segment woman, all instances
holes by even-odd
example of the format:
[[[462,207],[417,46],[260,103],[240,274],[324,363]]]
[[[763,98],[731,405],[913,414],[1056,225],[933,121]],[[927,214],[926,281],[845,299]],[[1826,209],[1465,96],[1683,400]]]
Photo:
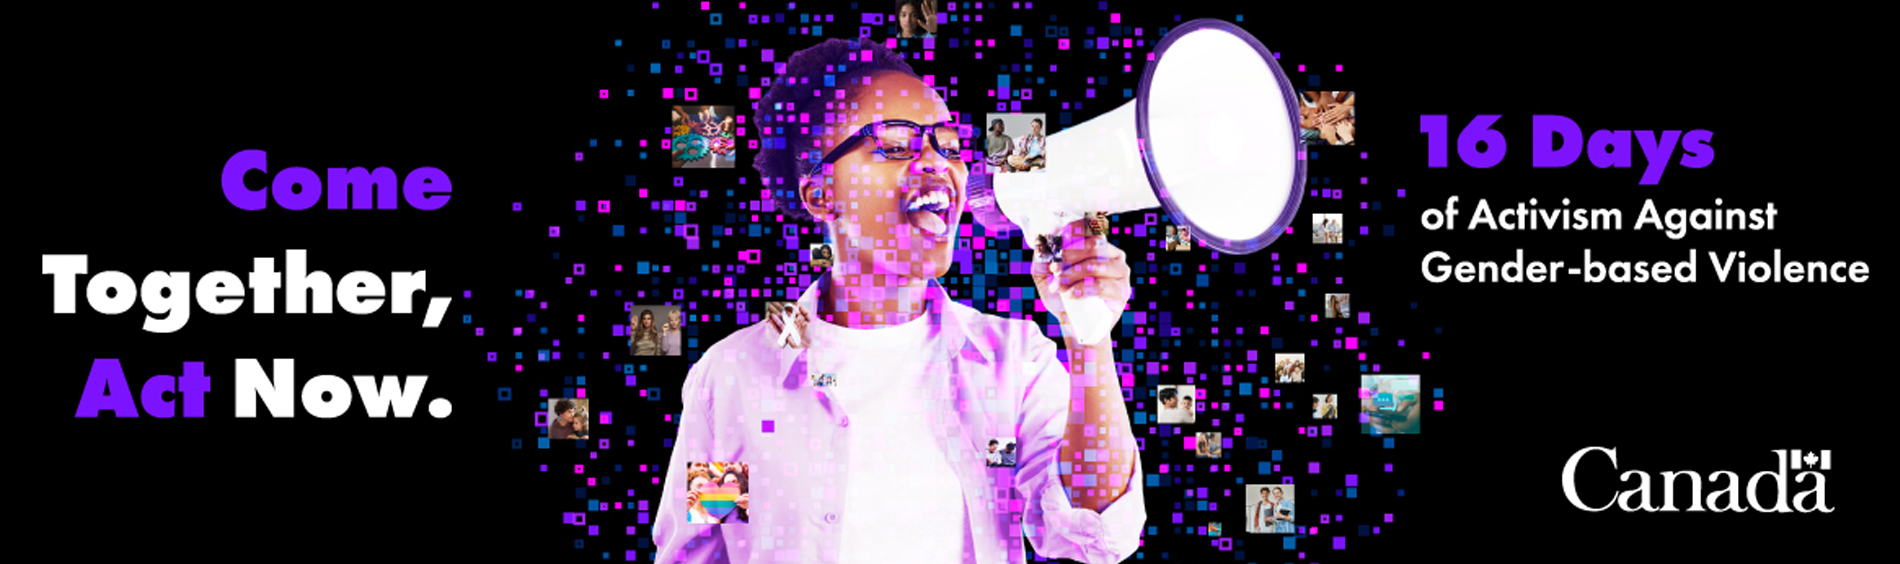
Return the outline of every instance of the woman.
[[[900,0],[898,7],[898,22],[900,26],[899,38],[934,38],[936,29],[935,0]]]
[[[1286,500],[1281,486],[1272,486],[1269,499],[1270,507],[1275,510],[1270,514],[1272,519],[1272,528],[1271,533],[1277,533],[1292,534],[1297,532],[1294,522],[1294,503],[1290,500]]]
[[[682,354],[681,350],[682,314],[679,308],[671,308],[667,314],[668,320],[660,329],[661,336],[660,341],[662,355],[669,356],[678,356]]]
[[[686,518],[689,523],[704,524],[721,522],[715,517],[700,503],[700,497],[711,492],[716,485],[709,471],[702,469],[695,469],[689,472],[686,500]]]
[[[662,346],[659,333],[654,323],[654,315],[650,309],[641,312],[630,336],[630,343],[634,356],[658,356],[662,354]]]
[[[985,163],[997,172],[1007,172],[1009,169],[1007,165],[1008,158],[1013,149],[1013,141],[1005,132],[1006,127],[1002,119],[993,119],[989,128],[989,134],[985,139],[986,154]]]
[[[739,496],[734,500],[736,508],[733,514],[740,523],[749,522],[749,482],[741,468],[733,467],[727,469],[722,478],[722,483],[727,486],[736,486],[739,490]]]
[[[658,562],[715,561],[1025,563],[1025,536],[1039,556],[1103,564],[1120,562],[1137,550],[1146,519],[1138,450],[1114,368],[1112,340],[1068,344],[1072,359],[1097,359],[1064,365],[1050,336],[1034,322],[985,314],[951,299],[939,280],[952,266],[969,180],[958,129],[945,102],[913,72],[903,57],[877,42],[833,39],[793,55],[773,84],[800,84],[799,88],[771,88],[758,102],[755,122],[780,139],[757,152],[753,164],[774,188],[775,212],[814,223],[835,249],[836,264],[801,291],[787,292],[790,324],[755,323],[711,345],[687,375],[669,472],[678,472],[687,460],[771,459],[757,468],[763,508],[745,527],[686,525],[683,480],[666,478],[654,527]],[[1115,307],[1127,303],[1129,284],[1126,257],[1103,238],[1085,237],[1081,221],[1071,223],[1053,262],[1040,262],[1031,274],[1043,303],[1066,326],[1059,294],[1101,297]],[[1014,469],[989,469],[982,453],[1004,427],[1017,437]],[[1077,459],[1086,448],[1102,461],[1080,471],[1101,486],[1070,490],[1055,461]],[[828,111],[837,128],[776,127],[777,123]],[[976,410],[955,407],[1002,388],[1015,391]],[[820,84],[826,74],[837,75],[836,87],[816,98],[803,81]],[[809,386],[813,373],[838,375],[838,389]],[[800,422],[777,433],[760,431],[763,419]],[[783,338],[802,325],[804,348],[784,348]],[[1067,424],[1071,415],[1096,423],[1091,436]],[[1071,393],[1095,399],[1071,406]],[[896,189],[849,190],[866,184]],[[901,492],[903,503],[889,503],[891,492]],[[1018,502],[999,504],[998,491]]]
[[[820,245],[813,253],[811,264],[814,268],[823,270],[830,268],[833,263],[834,257],[830,245]]]
[[[1164,249],[1168,251],[1172,251],[1176,249],[1178,240],[1177,227],[1173,225],[1169,225],[1165,227],[1164,244]]]
[[[1029,133],[1015,140],[1012,154],[1007,159],[1008,165],[1016,171],[1027,171],[1044,168],[1046,164],[1046,137],[1042,133],[1042,120],[1038,118],[1031,120]]]
[[[1315,398],[1315,419],[1337,419],[1337,414],[1336,406],[1333,401],[1335,396],[1328,394],[1323,399],[1317,395]]]

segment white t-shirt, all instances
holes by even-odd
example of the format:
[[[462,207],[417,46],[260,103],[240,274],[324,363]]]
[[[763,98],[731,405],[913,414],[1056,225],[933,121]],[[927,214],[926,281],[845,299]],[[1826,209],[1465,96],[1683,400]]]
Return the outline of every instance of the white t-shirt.
[[[816,318],[812,323],[808,370],[836,375],[835,385],[826,390],[840,398],[851,422],[848,427],[850,487],[844,491],[840,554],[840,562],[871,562],[962,563],[962,555],[971,548],[961,483],[928,426],[928,412],[941,408],[941,394],[931,392],[943,375],[927,371],[934,331],[927,316],[920,316],[907,324],[881,329],[848,329]],[[918,531],[960,531],[952,534],[922,534]]]

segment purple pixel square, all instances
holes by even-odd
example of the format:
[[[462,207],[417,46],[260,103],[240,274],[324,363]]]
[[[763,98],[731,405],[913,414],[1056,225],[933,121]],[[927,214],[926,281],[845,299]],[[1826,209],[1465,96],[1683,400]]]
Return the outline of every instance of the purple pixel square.
[[[762,429],[762,433],[771,433],[775,432],[775,420],[763,420],[761,424]]]
[[[1346,487],[1358,487],[1358,476],[1355,474],[1350,474],[1346,476]]]
[[[1309,473],[1316,474],[1320,472],[1320,462],[1309,462]]]

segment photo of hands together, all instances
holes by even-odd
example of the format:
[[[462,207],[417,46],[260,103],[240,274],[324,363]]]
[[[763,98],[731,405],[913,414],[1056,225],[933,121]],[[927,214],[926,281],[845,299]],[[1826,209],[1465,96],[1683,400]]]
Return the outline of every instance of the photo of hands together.
[[[1342,145],[1354,145],[1356,141],[1356,93],[1349,91],[1306,91],[1301,93],[1300,127],[1303,143],[1307,145],[1337,146]]]

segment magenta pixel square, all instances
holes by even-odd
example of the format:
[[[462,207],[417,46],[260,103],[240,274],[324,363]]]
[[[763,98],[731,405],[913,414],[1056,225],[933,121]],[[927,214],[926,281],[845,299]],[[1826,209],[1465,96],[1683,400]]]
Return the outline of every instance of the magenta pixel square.
[[[775,430],[775,420],[763,420],[761,424],[762,433],[773,433]]]

